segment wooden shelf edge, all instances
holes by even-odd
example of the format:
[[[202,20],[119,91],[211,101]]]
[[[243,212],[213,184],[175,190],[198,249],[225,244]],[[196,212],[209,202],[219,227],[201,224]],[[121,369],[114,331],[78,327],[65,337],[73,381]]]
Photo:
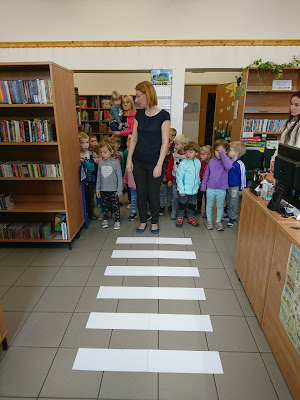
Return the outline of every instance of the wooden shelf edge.
[[[0,181],[6,181],[13,180],[18,181],[22,180],[33,181],[48,181],[52,180],[57,181],[62,181],[62,178],[12,178],[2,177],[1,176]]]
[[[47,146],[51,145],[56,146],[58,145],[58,142],[0,142],[0,146],[3,145],[16,145],[20,146],[37,145]]]
[[[53,108],[54,106],[53,102],[48,104],[0,104],[0,108],[11,108],[9,107],[16,108],[21,107],[21,108],[25,107],[26,108],[38,107],[46,108],[44,107]]]

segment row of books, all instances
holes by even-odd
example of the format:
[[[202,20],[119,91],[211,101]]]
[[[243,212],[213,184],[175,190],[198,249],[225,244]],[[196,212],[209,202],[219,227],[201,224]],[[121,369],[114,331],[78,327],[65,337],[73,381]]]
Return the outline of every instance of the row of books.
[[[284,128],[287,121],[286,119],[244,119],[243,124],[243,132],[282,132]]]
[[[29,240],[41,240],[50,239],[52,235],[51,228],[51,223],[23,223],[25,222],[16,223],[0,222],[0,240],[8,239]]]
[[[66,218],[66,214],[64,213],[59,213],[55,215],[55,223],[54,230],[57,232],[61,232],[62,236],[62,239],[68,239],[67,228]]]
[[[83,96],[79,96],[79,106],[82,108],[98,108],[98,105],[97,96],[87,96],[89,97]]]
[[[0,209],[5,210],[9,210],[13,208],[14,208],[14,203],[11,194],[6,193],[2,193],[1,195],[0,193]]]
[[[25,161],[14,161],[4,162],[0,161],[0,177],[13,178],[60,178],[61,176],[61,168],[60,163],[52,163]]]
[[[0,142],[54,142],[54,136],[52,126],[50,120],[43,120],[35,119],[33,120],[0,120]]]
[[[89,134],[89,133],[93,133],[92,126],[88,123],[82,123],[82,132]]]
[[[104,110],[100,111],[100,120],[110,120],[110,111],[108,110]]]
[[[44,79],[37,79],[33,80],[10,80],[4,81],[0,80],[0,104],[49,104],[53,103],[52,94],[51,81]]]
[[[97,121],[99,120],[99,116],[98,111],[82,111],[82,113],[81,117],[82,121],[88,120],[92,120]]]

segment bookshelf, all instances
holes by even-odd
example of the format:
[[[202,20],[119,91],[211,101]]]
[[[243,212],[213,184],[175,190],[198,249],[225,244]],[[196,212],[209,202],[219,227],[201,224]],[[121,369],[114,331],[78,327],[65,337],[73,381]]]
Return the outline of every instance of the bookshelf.
[[[81,186],[79,180],[79,145],[77,134],[76,108],[74,94],[73,72],[51,62],[40,62],[35,63],[0,63],[0,81],[17,80],[22,81],[40,79],[50,80],[51,84],[53,103],[49,104],[0,104],[0,120],[32,120],[36,119],[50,121],[54,137],[52,142],[0,142],[1,156],[1,162],[16,161],[25,161],[49,163],[60,163],[61,177],[41,177],[37,178],[21,177],[0,178],[1,192],[11,193],[15,205],[13,209],[7,210],[0,210],[0,223],[51,223],[52,232],[49,239],[22,240],[18,239],[0,239],[0,243],[7,242],[62,242],[71,244],[84,222],[83,204]],[[61,232],[54,232],[54,222],[56,213],[66,213],[68,239],[62,239]]]
[[[276,80],[277,72],[270,72],[267,76],[265,73],[264,84],[263,86],[257,74],[258,72],[256,68],[251,69],[243,71],[243,77],[240,86],[237,87],[235,101],[238,105],[236,118],[233,120],[231,136],[231,141],[241,140],[243,133],[244,120],[265,119],[274,120],[287,119],[289,116],[289,105],[291,94],[300,89],[300,68],[290,69],[285,69],[281,80],[292,80],[291,90],[272,90],[272,86],[273,80]],[[281,131],[276,132],[265,132],[255,131],[252,133],[256,136],[265,133],[267,137],[274,136],[280,137]],[[264,72],[259,73],[264,74]]]
[[[104,135],[109,133],[110,111],[110,95],[79,95],[79,105],[80,119],[81,123],[78,128],[88,134],[100,135],[100,139],[102,139]]]

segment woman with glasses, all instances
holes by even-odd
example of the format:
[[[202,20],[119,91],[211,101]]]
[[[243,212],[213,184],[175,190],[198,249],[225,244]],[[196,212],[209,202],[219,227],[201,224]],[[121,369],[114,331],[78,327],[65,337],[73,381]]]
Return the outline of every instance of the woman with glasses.
[[[159,233],[158,222],[160,206],[159,198],[160,188],[163,175],[163,166],[166,155],[168,151],[170,126],[170,114],[166,111],[157,106],[157,97],[156,92],[151,82],[145,81],[140,83],[136,87],[136,101],[141,108],[137,112],[135,118],[132,137],[130,143],[126,167],[130,173],[133,171],[137,192],[137,198],[140,220],[140,224],[137,229],[137,233],[142,233],[146,230],[147,224],[147,203],[148,201],[152,217],[151,222],[151,231],[154,235]]]
[[[300,148],[300,91],[296,91],[292,96],[290,102],[290,115],[285,127],[281,135],[280,139],[280,143],[287,144],[287,145]],[[270,166],[270,172],[273,173],[274,171],[274,167],[275,159],[278,153],[278,149],[277,148],[274,154],[271,159]]]

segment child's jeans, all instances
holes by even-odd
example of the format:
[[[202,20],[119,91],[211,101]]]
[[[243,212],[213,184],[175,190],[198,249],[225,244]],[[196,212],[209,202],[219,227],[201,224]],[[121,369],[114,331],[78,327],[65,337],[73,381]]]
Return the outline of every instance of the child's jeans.
[[[179,196],[179,197],[178,218],[182,218],[184,217],[185,209],[187,209],[187,215],[188,219],[193,218],[195,215],[195,211],[197,199],[197,194],[193,194],[195,195],[191,195]]]
[[[137,205],[137,193],[135,188],[130,188],[131,198],[131,211],[133,214],[136,213]]]
[[[221,221],[222,219],[223,214],[224,210],[224,203],[226,194],[226,190],[224,189],[207,189],[206,192],[206,208],[207,220],[212,220],[212,210],[214,203],[216,197],[217,213],[217,217],[216,221]]]
[[[239,186],[232,186],[234,187],[229,187],[227,190],[226,196],[227,214],[230,219],[235,220],[236,220],[238,215],[239,195]]]
[[[172,188],[167,185],[168,184],[163,184],[160,189],[160,207],[165,207],[165,199],[167,196],[167,205],[168,207],[172,205]]]
[[[104,206],[103,216],[104,220],[108,220],[108,214],[111,209],[113,214],[114,212],[115,222],[120,222],[120,212],[119,199],[117,193],[118,192],[108,191],[101,191],[100,193],[103,201],[103,208]]]
[[[204,196],[204,206],[205,204],[204,211],[206,208],[206,192],[201,191],[199,187],[199,189],[197,197],[197,209],[201,211],[202,210],[202,206],[203,198]]]
[[[171,186],[172,192],[172,207],[171,218],[174,219],[176,218],[177,214],[178,205],[179,195],[177,188],[176,180],[172,180],[172,188]]]
[[[86,205],[86,209],[87,213],[90,218],[94,215],[94,183],[91,181],[85,181],[84,183],[85,197]]]
[[[116,121],[111,121],[109,124],[110,129],[113,131],[120,131],[118,122]]]

